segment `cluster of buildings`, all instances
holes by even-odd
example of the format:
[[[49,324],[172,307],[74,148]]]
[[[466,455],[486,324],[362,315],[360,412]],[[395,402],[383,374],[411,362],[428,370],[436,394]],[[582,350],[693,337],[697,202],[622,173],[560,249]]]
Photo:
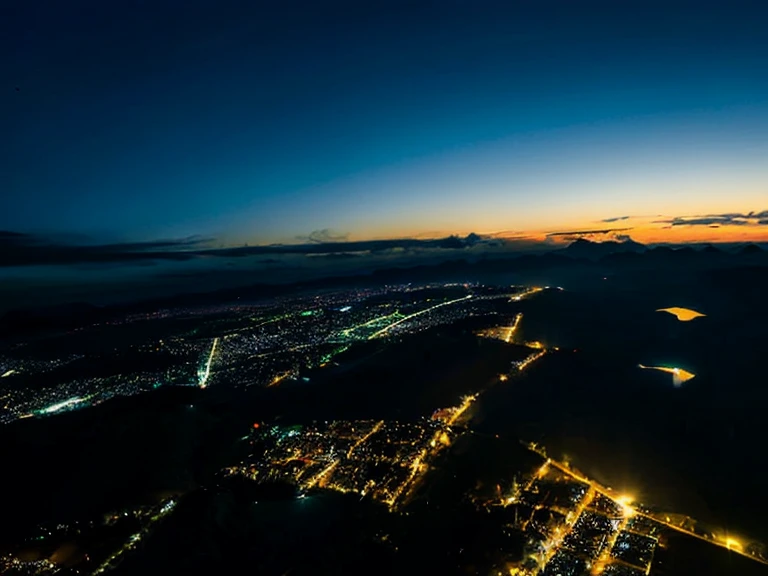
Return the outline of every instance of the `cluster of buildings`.
[[[154,313],[135,315],[75,331],[88,342],[88,329],[105,330],[106,325],[134,325],[138,336],[132,341],[131,332],[121,333],[114,346],[107,340],[99,340],[108,353],[83,350],[79,354],[67,353],[58,358],[25,352],[23,345],[0,355],[0,425],[22,418],[46,415],[97,404],[113,397],[141,394],[161,386],[201,386],[201,371],[205,372],[204,385],[271,386],[287,377],[298,378],[303,369],[322,367],[356,343],[373,339],[411,334],[471,317],[497,314],[498,305],[533,293],[523,288],[495,287],[472,284],[440,284],[413,286],[407,284],[367,289],[354,289],[313,295],[274,299],[268,302],[212,306],[195,309],[161,310]],[[152,337],[151,322],[160,322],[162,338]],[[93,365],[108,365],[110,372],[94,375]],[[213,340],[219,340],[214,354],[210,354]],[[84,366],[79,377],[77,366]],[[107,334],[117,334],[109,327]]]
[[[173,511],[177,503],[176,499],[168,498],[151,505],[133,507],[111,512],[101,517],[62,524],[40,525],[33,531],[27,534],[19,534],[17,542],[7,543],[7,548],[0,555],[0,574],[12,576],[41,576],[57,574],[101,574],[114,568],[132,551],[136,550],[150,534],[156,525]]]
[[[25,560],[10,554],[0,555],[0,573],[15,576],[41,576],[55,573],[60,568],[55,564],[46,559]]]
[[[373,421],[338,421],[308,426],[281,427],[256,425],[252,440],[258,448],[257,456],[225,471],[225,475],[242,475],[258,483],[285,482],[293,484],[303,491],[317,487],[344,493],[351,492],[366,496],[394,508],[407,496],[413,484],[427,468],[428,461],[444,447],[450,444],[453,433],[439,418],[412,423]]]
[[[649,574],[662,527],[633,506],[627,497],[609,495],[594,483],[580,480],[562,467],[547,460],[525,486],[519,487],[514,494],[503,500],[502,504],[514,510],[515,525],[525,534],[527,543],[523,561],[515,562],[511,569],[517,575],[572,576],[588,574],[607,574],[626,576],[641,576]]]

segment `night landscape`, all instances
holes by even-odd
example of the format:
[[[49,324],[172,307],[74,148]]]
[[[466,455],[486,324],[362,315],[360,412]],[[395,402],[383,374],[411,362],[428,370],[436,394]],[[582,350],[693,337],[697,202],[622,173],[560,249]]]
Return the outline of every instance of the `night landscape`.
[[[495,576],[707,576],[768,574],[764,349],[768,341],[768,41],[768,8],[757,2],[321,2],[45,2],[16,3],[2,22],[4,85],[0,97],[5,138],[0,185],[0,448],[4,493],[0,527],[0,575],[264,574],[445,574]]]

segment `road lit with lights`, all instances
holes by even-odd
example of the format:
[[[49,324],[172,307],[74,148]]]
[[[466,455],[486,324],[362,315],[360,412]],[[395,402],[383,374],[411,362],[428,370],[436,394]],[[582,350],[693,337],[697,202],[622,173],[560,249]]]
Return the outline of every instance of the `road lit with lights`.
[[[348,337],[355,331],[368,326],[391,319],[397,319],[402,317],[402,315],[399,311],[395,311],[394,313],[377,317],[367,321],[345,329],[339,333],[343,336]]]
[[[287,371],[282,373],[275,376],[267,385],[268,388],[278,386],[281,382],[287,378],[292,375],[292,371]]]
[[[513,324],[506,329],[506,333],[503,338],[505,342],[510,343],[514,334],[517,329],[520,322],[522,318],[522,313],[518,313],[515,317]]]
[[[545,289],[541,287],[530,287],[520,293],[514,295],[509,299],[514,302],[518,302],[530,296],[540,292]]]
[[[57,412],[81,403],[87,401],[87,398],[75,397],[55,404],[43,409],[38,413],[43,414],[49,414]]]
[[[202,372],[200,376],[199,386],[202,388],[205,388],[210,375],[211,366],[219,339],[217,336],[213,341],[209,356],[207,360],[205,368]]]
[[[172,512],[178,502],[172,499],[159,506],[155,513],[149,518],[145,526],[138,532],[130,536],[123,546],[112,554],[91,573],[94,575],[100,574],[113,569],[123,560],[128,553],[136,548],[142,540],[146,539],[158,522]]]
[[[384,420],[377,422],[371,429],[368,433],[358,439],[348,450],[347,457],[350,458],[355,450],[361,445],[367,441],[372,435],[379,431],[384,424]]]
[[[474,295],[470,294],[466,296],[438,304],[420,311],[408,315],[398,320],[376,332],[369,337],[369,339],[374,339],[383,336],[391,329],[400,324],[418,316],[431,312],[439,308],[471,299]]]

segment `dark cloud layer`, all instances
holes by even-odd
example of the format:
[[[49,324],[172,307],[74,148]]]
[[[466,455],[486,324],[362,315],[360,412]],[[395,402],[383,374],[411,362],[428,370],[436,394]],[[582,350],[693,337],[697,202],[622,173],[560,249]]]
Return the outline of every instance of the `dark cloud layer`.
[[[547,234],[547,238],[560,237],[575,237],[589,235],[597,235],[608,234],[632,230],[631,226],[622,228],[612,228],[595,230],[579,231],[560,231]]]
[[[330,242],[343,242],[348,240],[349,234],[347,233],[340,233],[329,229],[315,230],[309,234],[308,239],[311,242],[321,243]]]
[[[186,260],[192,257],[196,248],[210,241],[197,237],[175,240],[163,240],[148,242],[93,245],[73,245],[54,241],[45,237],[8,231],[0,231],[0,266],[57,265],[99,263],[122,263],[152,260]]]
[[[670,219],[660,220],[654,221],[654,223],[666,224],[672,227],[681,226],[701,226],[716,227],[733,225],[738,226],[763,225],[768,224],[768,210],[764,210],[760,212],[736,213],[710,214],[699,216],[677,216]]]
[[[471,234],[465,237],[452,236],[431,240],[406,239],[361,241],[343,241],[348,236],[336,234],[326,229],[309,234],[304,244],[290,245],[248,246],[212,249],[207,247],[214,241],[210,239],[194,238],[137,243],[90,245],[79,245],[56,242],[45,237],[0,230],[0,267],[40,265],[116,264],[137,264],[155,261],[181,261],[204,258],[238,258],[258,256],[301,255],[339,255],[343,257],[356,253],[372,253],[404,249],[460,250],[484,243],[499,242]]]
[[[631,217],[626,215],[622,216],[607,218],[600,221],[606,223],[610,223],[627,220]]]

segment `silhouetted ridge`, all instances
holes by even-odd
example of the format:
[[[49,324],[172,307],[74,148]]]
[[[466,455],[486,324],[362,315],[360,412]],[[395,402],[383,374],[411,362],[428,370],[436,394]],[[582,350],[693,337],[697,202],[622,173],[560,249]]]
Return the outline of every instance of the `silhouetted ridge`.
[[[622,253],[639,253],[644,252],[646,248],[644,245],[631,240],[627,240],[622,242],[613,241],[599,242],[594,242],[584,239],[577,239],[560,252],[568,256],[576,258],[597,259],[613,254]]]
[[[745,255],[757,254],[761,254],[765,251],[755,244],[748,244],[740,249],[738,253]]]

